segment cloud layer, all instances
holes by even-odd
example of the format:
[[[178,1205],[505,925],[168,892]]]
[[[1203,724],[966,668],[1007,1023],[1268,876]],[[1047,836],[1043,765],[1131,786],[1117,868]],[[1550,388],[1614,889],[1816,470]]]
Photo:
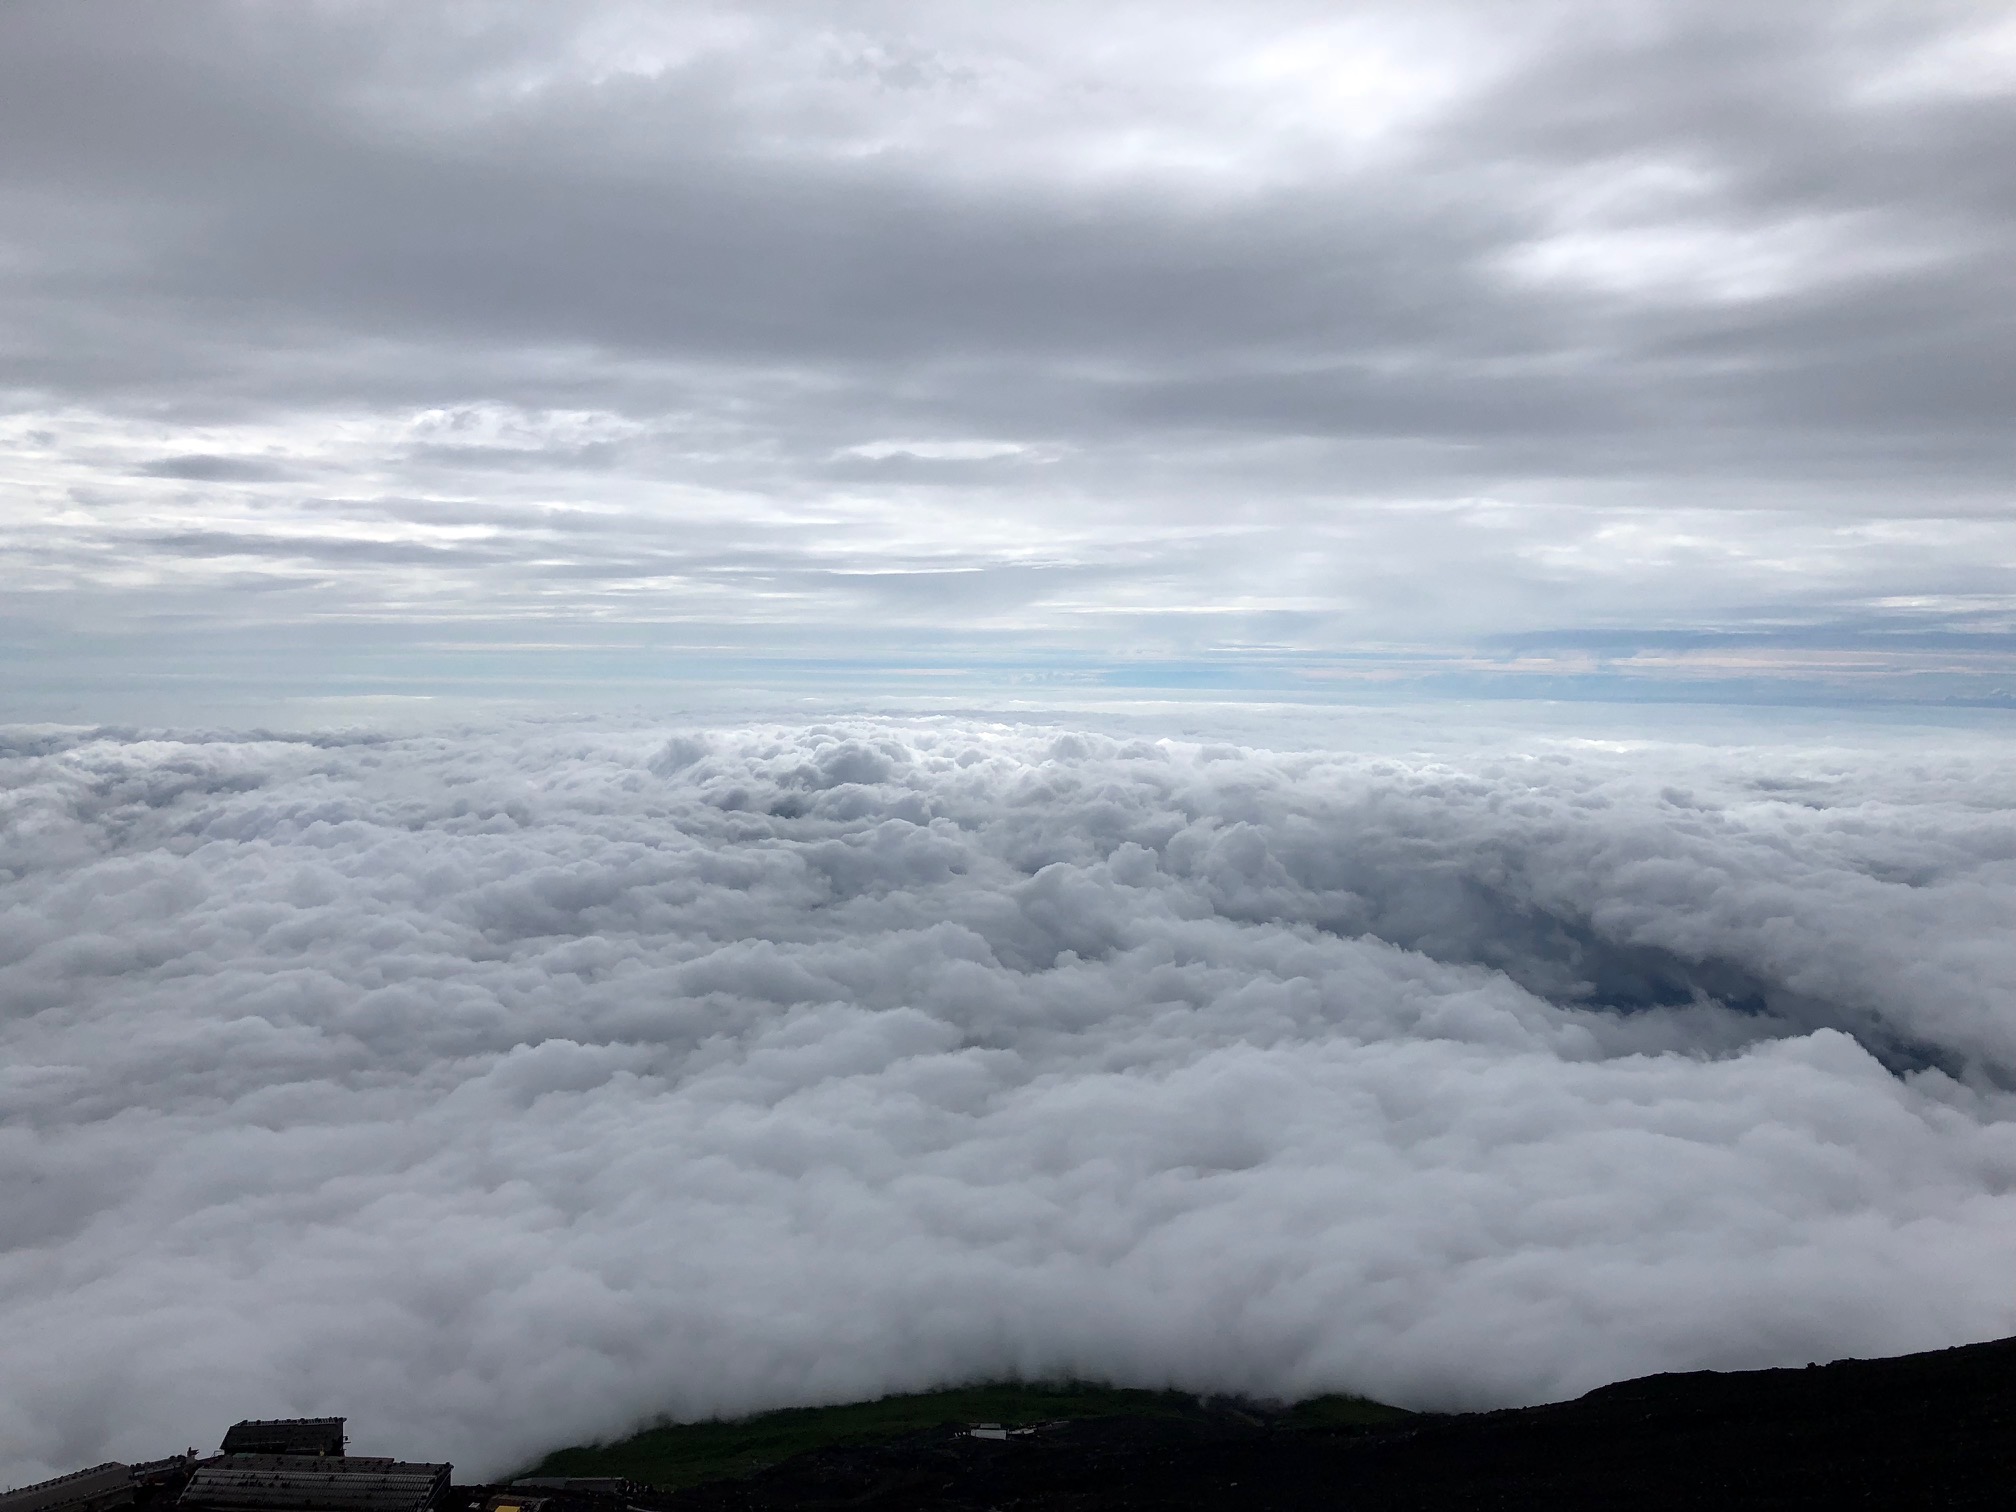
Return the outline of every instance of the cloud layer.
[[[235,738],[15,729],[5,745],[0,865],[0,1480],[199,1443],[242,1415],[347,1411],[359,1442],[385,1452],[447,1454],[475,1474],[666,1411],[692,1417],[1022,1372],[1288,1396],[1344,1388],[1418,1405],[1473,1406],[1548,1398],[1651,1369],[1760,1365],[1927,1347],[2016,1331],[2006,1260],[2016,1236],[2016,945],[2016,792],[1993,744],[1690,746],[1549,740],[1466,759],[1281,752],[951,719],[667,731],[536,725],[458,735]]]

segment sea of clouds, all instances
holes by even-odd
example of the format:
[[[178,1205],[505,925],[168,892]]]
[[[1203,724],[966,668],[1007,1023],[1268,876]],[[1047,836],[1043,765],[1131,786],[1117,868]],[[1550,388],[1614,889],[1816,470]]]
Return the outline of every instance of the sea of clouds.
[[[17,728],[0,738],[0,1482],[213,1442],[236,1417],[346,1412],[361,1451],[454,1457],[464,1479],[653,1417],[728,1414],[983,1378],[1063,1376],[1284,1398],[1343,1388],[1414,1406],[1469,1407],[1549,1399],[1650,1370],[1772,1365],[1925,1348],[2016,1332],[2016,773],[2001,737],[1734,745],[1541,739],[1465,753],[1290,751],[926,716],[678,730],[536,723],[447,734],[235,737]]]

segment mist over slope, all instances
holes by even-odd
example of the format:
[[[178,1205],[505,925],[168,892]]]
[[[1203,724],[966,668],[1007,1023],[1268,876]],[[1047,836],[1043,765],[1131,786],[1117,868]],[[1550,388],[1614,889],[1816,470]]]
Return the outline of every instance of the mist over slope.
[[[527,726],[446,736],[235,738],[15,729],[0,750],[0,1481],[208,1441],[236,1416],[340,1410],[370,1450],[445,1455],[479,1475],[664,1412],[697,1417],[1022,1374],[1290,1397],[1334,1389],[1435,1408],[1532,1402],[1657,1369],[1758,1366],[1919,1349],[2016,1331],[2007,1264],[2016,1232],[2016,778],[2003,741],[1752,748],[1547,741],[1473,759],[1279,752],[943,718],[677,731]]]

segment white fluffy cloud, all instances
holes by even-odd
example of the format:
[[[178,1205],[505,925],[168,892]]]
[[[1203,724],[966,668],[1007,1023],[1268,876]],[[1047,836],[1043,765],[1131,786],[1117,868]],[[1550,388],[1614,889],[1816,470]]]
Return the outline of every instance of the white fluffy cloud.
[[[1941,1345],[2016,1330],[2006,1262],[2016,1237],[2016,1080],[2015,784],[1996,751],[1955,742],[1908,757],[1837,747],[1726,751],[1534,741],[1520,754],[1444,759],[1277,753],[943,719],[693,731],[528,728],[413,738],[234,739],[16,730],[0,756],[0,1480],[212,1440],[236,1416],[335,1410],[374,1451],[449,1455],[476,1474],[664,1412],[702,1416],[1022,1372],[1288,1396],[1335,1388],[1436,1407],[1532,1401],[1653,1369],[1772,1364]]]

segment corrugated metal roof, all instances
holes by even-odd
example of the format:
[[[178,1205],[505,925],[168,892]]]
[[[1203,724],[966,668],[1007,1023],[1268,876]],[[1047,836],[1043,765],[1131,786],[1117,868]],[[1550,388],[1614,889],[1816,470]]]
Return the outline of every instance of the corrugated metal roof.
[[[196,1469],[177,1506],[207,1512],[427,1512],[447,1489],[451,1466],[361,1457],[306,1458],[296,1455],[233,1455]]]
[[[121,1462],[108,1462],[0,1494],[0,1512],[43,1512],[87,1502],[109,1503],[131,1498],[132,1476],[129,1467]]]

